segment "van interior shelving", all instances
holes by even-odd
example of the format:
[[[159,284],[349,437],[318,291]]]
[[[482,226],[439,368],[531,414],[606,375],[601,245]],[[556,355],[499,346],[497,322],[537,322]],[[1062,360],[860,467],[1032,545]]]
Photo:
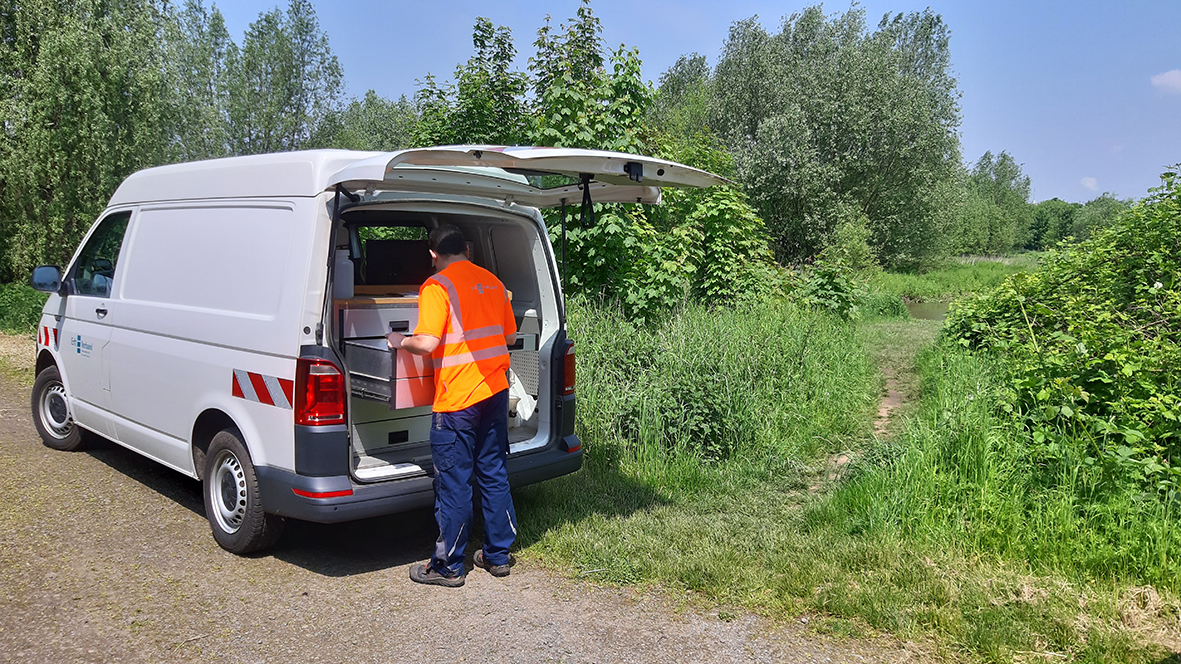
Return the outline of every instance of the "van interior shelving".
[[[429,469],[431,457],[429,433],[434,385],[432,375],[423,376],[423,360],[416,361],[404,351],[396,355],[388,350],[384,335],[391,330],[411,334],[417,325],[418,288],[434,273],[427,247],[427,231],[447,222],[458,226],[468,240],[471,261],[495,273],[510,293],[519,336],[517,347],[511,349],[509,439],[511,453],[519,453],[545,441],[546,409],[536,407],[546,390],[538,352],[548,341],[542,338],[543,327],[549,327],[549,337],[557,325],[543,326],[538,312],[543,312],[533,254],[539,239],[537,233],[514,219],[456,213],[422,212],[391,204],[368,203],[343,211],[335,242],[334,325],[350,384],[349,417],[353,475],[359,481],[376,481],[424,475]]]

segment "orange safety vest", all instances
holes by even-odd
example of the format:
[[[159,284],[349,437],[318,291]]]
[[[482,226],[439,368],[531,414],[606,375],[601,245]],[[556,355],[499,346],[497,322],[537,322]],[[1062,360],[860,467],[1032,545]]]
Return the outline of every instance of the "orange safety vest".
[[[419,315],[415,333],[435,336],[442,341],[431,356],[435,378],[435,397],[433,407],[434,412],[454,412],[471,406],[508,388],[507,371],[511,363],[504,336],[516,332],[515,319],[507,293],[501,281],[490,272],[468,261],[457,261],[427,280],[419,290]]]

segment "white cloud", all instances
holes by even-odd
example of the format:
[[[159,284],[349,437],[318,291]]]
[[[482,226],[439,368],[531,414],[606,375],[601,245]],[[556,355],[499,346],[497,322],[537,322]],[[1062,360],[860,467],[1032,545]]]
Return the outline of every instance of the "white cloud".
[[[1096,191],[1098,186],[1097,179],[1093,177],[1085,177],[1081,179],[1081,184],[1088,189],[1092,191]]]
[[[1181,94],[1181,69],[1175,69],[1155,75],[1151,77],[1151,82],[1153,86],[1166,92]]]

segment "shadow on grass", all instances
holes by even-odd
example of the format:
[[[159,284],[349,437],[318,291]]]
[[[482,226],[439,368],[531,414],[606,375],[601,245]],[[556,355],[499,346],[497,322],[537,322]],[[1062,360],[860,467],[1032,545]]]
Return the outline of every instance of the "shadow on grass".
[[[617,464],[610,461],[588,458],[581,470],[576,473],[519,489],[514,494],[519,530],[515,548],[524,548],[536,543],[550,531],[597,516],[609,518],[622,517],[668,503],[667,499],[650,487],[622,473]]]

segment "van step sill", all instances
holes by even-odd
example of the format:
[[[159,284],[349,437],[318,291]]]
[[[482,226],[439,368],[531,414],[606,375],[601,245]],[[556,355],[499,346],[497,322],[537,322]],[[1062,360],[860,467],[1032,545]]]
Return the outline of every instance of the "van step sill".
[[[354,473],[357,479],[364,481],[371,481],[425,475],[425,470],[416,464],[406,463],[386,465],[355,469]]]

